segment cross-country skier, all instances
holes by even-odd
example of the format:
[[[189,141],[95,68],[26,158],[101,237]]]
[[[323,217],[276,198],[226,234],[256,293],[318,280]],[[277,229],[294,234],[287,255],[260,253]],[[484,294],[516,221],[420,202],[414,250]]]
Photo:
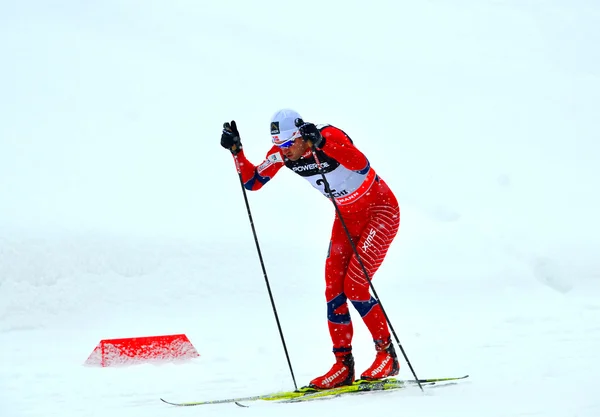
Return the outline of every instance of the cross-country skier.
[[[329,198],[317,161],[319,162],[329,184],[329,188],[368,274],[371,279],[382,263],[390,245],[398,231],[400,220],[399,204],[391,190],[370,165],[368,160],[345,132],[331,125],[317,125],[304,122],[298,113],[288,108],[275,113],[271,119],[270,128],[273,145],[260,165],[256,166],[249,161],[244,154],[239,132],[235,122],[225,123],[221,138],[221,145],[231,151],[239,167],[245,188],[252,191],[261,189],[284,165],[310,182],[312,186]],[[360,315],[370,332],[375,343],[376,357],[371,366],[360,375],[362,379],[379,379],[399,374],[399,364],[387,323],[378,300],[371,296],[369,284],[349,241],[339,217],[336,212],[325,269],[325,290],[328,324],[336,362],[327,373],[312,380],[309,385],[322,389],[351,384],[355,378],[354,362],[352,351],[353,328],[347,302],[349,300]],[[316,149],[316,159],[311,147]]]

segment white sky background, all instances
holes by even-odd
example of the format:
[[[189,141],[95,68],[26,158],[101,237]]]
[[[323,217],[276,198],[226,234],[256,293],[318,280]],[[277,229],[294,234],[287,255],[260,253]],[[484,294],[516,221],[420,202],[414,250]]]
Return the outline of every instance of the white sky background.
[[[0,285],[0,317],[6,318],[3,328],[31,326],[63,308],[77,314],[85,309],[86,300],[68,294],[101,294],[97,300],[100,310],[122,296],[112,288],[105,294],[94,274],[134,275],[155,270],[153,259],[169,258],[163,272],[175,274],[169,296],[177,294],[197,271],[220,271],[220,265],[202,265],[206,252],[223,264],[222,245],[242,252],[243,258],[255,263],[254,247],[233,161],[219,145],[222,122],[236,119],[248,157],[258,164],[271,144],[267,126],[271,114],[281,107],[293,107],[309,121],[334,124],[347,132],[397,194],[403,211],[399,237],[382,269],[407,279],[406,286],[464,280],[471,286],[544,283],[562,294],[573,288],[583,293],[600,279],[598,252],[600,245],[600,135],[597,122],[600,111],[600,6],[594,1],[460,1],[456,2],[354,1],[255,2],[139,1],[0,1]],[[280,251],[311,259],[308,268],[320,275],[333,215],[330,203],[294,174],[283,170],[266,188],[249,196],[258,232],[274,278],[291,266],[277,263]],[[215,249],[190,249],[188,270],[177,277],[181,248],[172,243],[181,237]],[[135,285],[114,311],[129,308],[127,302],[150,305],[161,296],[149,291],[133,297]],[[81,272],[90,273],[86,291],[77,280]],[[63,286],[45,287],[65,277],[77,276]],[[21,282],[42,286],[33,296]],[[243,271],[247,264],[241,261],[226,270]],[[10,316],[13,307],[24,315]],[[147,322],[138,329],[152,330]]]
[[[215,202],[238,207],[239,197],[232,189],[237,180],[227,156],[218,145],[221,122],[237,118],[248,154],[259,163],[270,143],[266,128],[270,115],[281,106],[294,107],[309,120],[338,124],[354,138],[404,202],[427,207],[440,203],[460,213],[498,214],[498,220],[520,228],[524,221],[554,239],[554,230],[575,233],[564,221],[595,214],[599,141],[596,126],[599,94],[598,7],[592,2],[457,2],[451,7],[442,2],[429,2],[416,6],[406,2],[344,2],[303,2],[303,6],[264,1],[250,4],[193,2],[30,2],[3,2],[0,44],[2,51],[0,114],[2,222],[9,225],[71,226],[104,229],[120,228],[180,230],[194,228],[193,234],[227,219]],[[302,193],[305,184],[286,179],[284,188]],[[200,212],[210,214],[210,223],[198,218]],[[265,197],[272,209],[274,197]]]
[[[248,226],[231,158],[218,144],[222,121],[237,119],[248,156],[258,164],[270,145],[266,127],[271,114],[281,107],[293,107],[311,121],[336,124],[350,134],[398,195],[403,208],[415,207],[432,220],[455,220],[513,251],[561,258],[568,268],[578,267],[593,275],[600,228],[597,218],[599,182],[598,167],[600,145],[597,123],[600,76],[598,6],[591,2],[455,2],[451,7],[442,2],[343,2],[303,2],[302,6],[265,1],[243,4],[224,2],[36,2],[2,2],[0,37],[3,64],[0,70],[0,226],[20,230],[101,231],[105,233],[200,236],[226,241]],[[286,240],[286,230],[326,240],[332,216],[327,201],[314,195],[308,185],[287,172],[251,200],[261,235]],[[310,218],[312,227],[300,231],[288,220],[272,228],[273,219],[292,218]]]

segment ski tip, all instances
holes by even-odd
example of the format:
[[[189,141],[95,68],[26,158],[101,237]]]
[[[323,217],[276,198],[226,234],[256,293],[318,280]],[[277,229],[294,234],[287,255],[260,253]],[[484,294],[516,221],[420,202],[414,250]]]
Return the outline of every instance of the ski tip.
[[[168,401],[162,398],[160,398],[161,401],[166,404],[179,407],[187,405],[190,405],[188,404],[180,403],[176,403]]]
[[[249,405],[246,405],[241,403],[237,401],[234,401],[235,405],[236,405],[243,408],[249,408]]]

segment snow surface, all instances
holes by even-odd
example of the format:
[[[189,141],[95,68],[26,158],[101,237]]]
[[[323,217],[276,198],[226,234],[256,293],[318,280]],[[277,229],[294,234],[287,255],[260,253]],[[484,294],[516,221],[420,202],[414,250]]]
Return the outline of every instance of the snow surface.
[[[600,5],[595,1],[324,1],[282,2],[111,0],[99,2],[1,1],[0,5],[0,417],[45,416],[303,416],[307,415],[498,416],[600,416],[598,379],[600,353],[600,194],[600,100]],[[280,107],[293,107],[307,120],[335,124],[349,133],[397,195],[403,209],[400,232],[373,283],[419,378],[471,375],[469,381],[423,393],[415,389],[300,404],[256,403],[246,410],[230,405],[175,409],[157,400],[197,401],[293,389],[231,157],[218,144],[222,122],[236,119],[249,158],[258,163],[270,145],[267,125],[270,115]],[[326,324],[322,274],[333,210],[330,203],[289,171],[284,171],[262,191],[248,196],[298,386],[328,370],[333,360]],[[82,365],[100,339],[185,333],[202,355],[193,361],[99,369]],[[356,312],[354,348],[359,373],[372,362],[374,348]],[[403,360],[401,378],[412,378]]]

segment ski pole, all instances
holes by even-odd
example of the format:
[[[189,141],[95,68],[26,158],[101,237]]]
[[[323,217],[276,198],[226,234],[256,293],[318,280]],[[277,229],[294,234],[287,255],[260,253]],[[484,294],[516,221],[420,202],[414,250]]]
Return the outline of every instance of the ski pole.
[[[272,307],[279,332],[286,357],[293,382],[295,390],[298,389],[295,378],[289,354],[278,315],[275,304],[262,255],[257,236],[245,187],[243,182],[240,165],[236,155],[234,157],[237,171],[249,219],[253,235],[262,270]]]
[[[319,172],[323,180],[326,194],[330,199],[335,207],[336,213],[342,225],[353,251],[365,277],[369,284],[374,296],[379,303],[383,314],[393,335],[395,340],[403,355],[411,371],[421,390],[423,392],[423,387],[412,366],[403,347],[402,346],[380,299],[377,293],[366,268],[358,252],[343,218],[338,205],[331,191],[329,184],[322,166],[317,155],[316,147],[309,141],[310,146]]]

